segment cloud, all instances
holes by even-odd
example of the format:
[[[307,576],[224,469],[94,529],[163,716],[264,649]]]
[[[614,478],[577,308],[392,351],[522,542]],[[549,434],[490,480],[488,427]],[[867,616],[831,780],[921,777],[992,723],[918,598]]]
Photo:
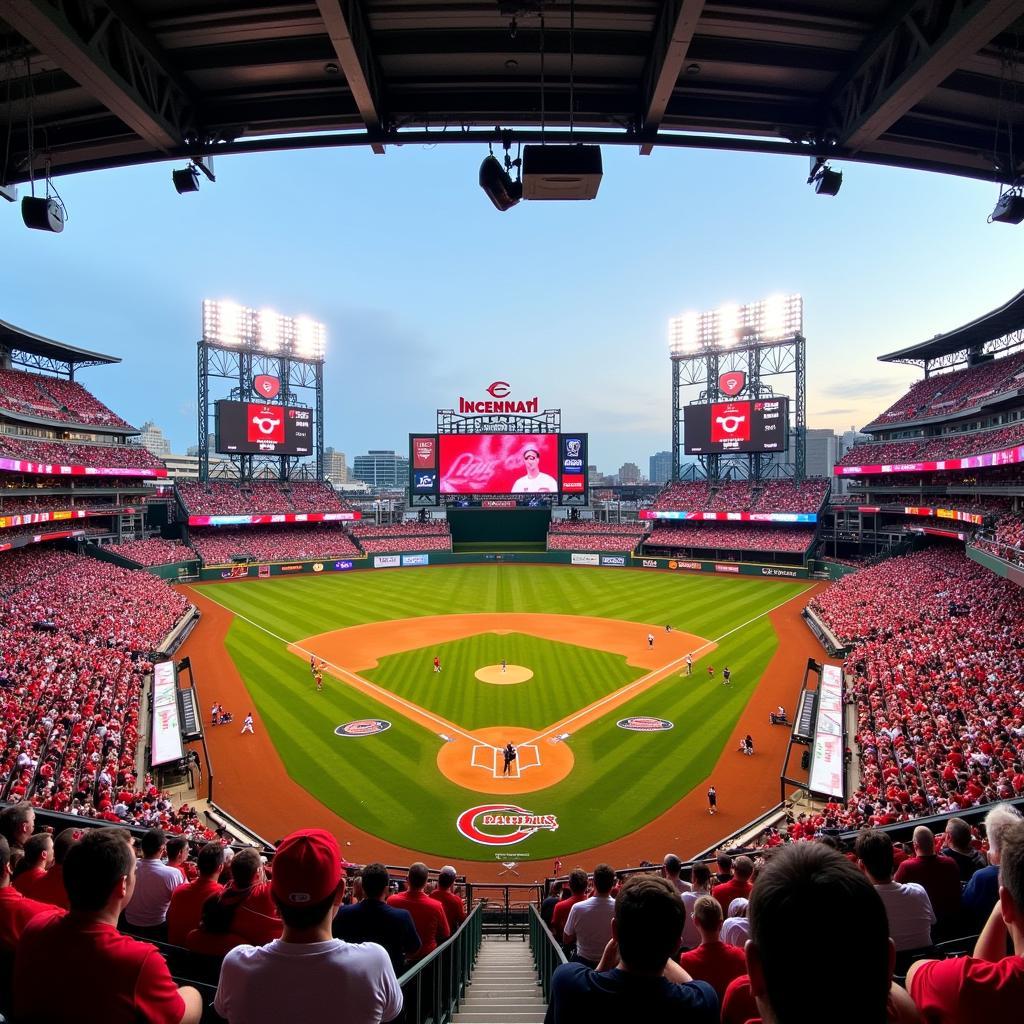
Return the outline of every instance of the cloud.
[[[906,389],[901,387],[899,383],[885,377],[867,377],[838,379],[821,387],[819,393],[838,397],[857,398],[874,398],[883,397]]]
[[[851,407],[847,407],[843,408],[834,408],[818,410],[815,410],[815,415],[824,416],[835,416],[855,414],[859,411]]]

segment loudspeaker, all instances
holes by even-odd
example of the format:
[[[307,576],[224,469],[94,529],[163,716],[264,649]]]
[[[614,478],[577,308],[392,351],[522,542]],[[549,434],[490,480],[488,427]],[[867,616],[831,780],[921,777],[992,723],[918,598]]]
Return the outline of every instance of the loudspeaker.
[[[835,196],[841,188],[843,175],[841,171],[835,171],[826,167],[821,172],[815,183],[815,193],[821,195]]]
[[[65,220],[63,207],[55,200],[41,197],[23,197],[22,202],[22,214],[25,225],[30,228],[58,233],[63,231]]]
[[[994,222],[1018,224],[1024,219],[1024,196],[1018,195],[1008,191],[1000,197],[989,219]]]
[[[802,770],[808,770],[810,765],[810,750],[804,750],[802,754],[801,759],[800,765]]]
[[[596,198],[602,178],[603,168],[600,147],[595,145],[535,145],[524,146],[522,174],[523,198],[530,200],[587,200]]]

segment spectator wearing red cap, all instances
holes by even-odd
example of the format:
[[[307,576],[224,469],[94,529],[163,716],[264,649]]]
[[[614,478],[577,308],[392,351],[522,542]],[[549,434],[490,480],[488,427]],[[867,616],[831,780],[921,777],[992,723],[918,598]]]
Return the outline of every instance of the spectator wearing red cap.
[[[999,899],[976,943],[973,957],[958,957],[942,961],[924,960],[912,965],[907,977],[907,988],[927,1024],[972,1024],[977,1021],[1019,1021],[1024,1000],[1024,822],[1010,825],[1003,836],[999,875]],[[1013,954],[1006,956],[1008,938],[1012,944]]]
[[[429,877],[429,870],[423,862],[415,862],[409,869],[407,891],[394,894],[387,899],[388,905],[409,911],[414,921],[421,944],[418,951],[408,959],[414,962],[426,956],[436,948],[438,944],[450,937],[451,931],[442,905],[423,891]]]
[[[0,950],[10,953],[14,951],[25,927],[33,918],[41,914],[53,914],[60,912],[51,905],[28,898],[12,886],[11,881],[12,876],[10,848],[6,839],[0,836]]]
[[[333,1006],[349,1024],[377,1024],[397,1018],[404,1002],[387,952],[375,943],[350,944],[331,936],[331,922],[346,893],[340,848],[334,837],[324,830],[314,829],[295,832],[280,843],[274,859],[271,892],[284,923],[283,936],[262,947],[241,945],[230,952],[223,962],[214,1007],[231,1024],[278,1024],[282,1021],[318,1021]]]
[[[198,879],[177,888],[173,893],[167,915],[168,942],[174,945],[184,946],[191,930],[198,927],[201,919],[203,906],[207,900],[218,895],[224,891],[225,886],[219,883],[218,878],[224,864],[224,847],[218,840],[204,845],[197,858],[199,873]]]
[[[99,828],[90,830],[68,853],[64,867],[64,879],[72,910],[66,915],[38,915],[26,926],[17,949],[13,987],[15,1018],[20,1022],[45,1022],[88,1018],[110,1024],[198,1024],[202,1013],[202,999],[194,987],[177,988],[157,947],[117,932],[117,920],[132,896],[137,863],[126,833],[119,829]]]

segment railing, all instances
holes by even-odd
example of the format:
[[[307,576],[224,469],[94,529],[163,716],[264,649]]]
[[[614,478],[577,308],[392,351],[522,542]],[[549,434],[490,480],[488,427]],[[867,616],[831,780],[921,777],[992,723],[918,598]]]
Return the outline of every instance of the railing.
[[[531,905],[540,906],[546,888],[540,883],[513,883],[474,883],[471,890],[472,896],[484,904],[483,930],[490,934],[501,934],[508,940],[513,934],[525,937],[528,927],[528,910]]]
[[[403,1020],[406,1024],[446,1024],[451,1021],[461,1002],[481,943],[483,904],[477,904],[456,932],[444,943],[399,978],[405,1005]]]
[[[541,917],[535,905],[529,907],[529,939],[534,962],[540,981],[545,1002],[549,1002],[551,978],[556,968],[567,961],[562,948]]]

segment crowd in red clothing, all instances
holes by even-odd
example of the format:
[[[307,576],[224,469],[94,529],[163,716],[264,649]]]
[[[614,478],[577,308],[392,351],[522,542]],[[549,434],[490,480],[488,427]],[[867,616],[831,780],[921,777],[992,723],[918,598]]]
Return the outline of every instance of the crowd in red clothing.
[[[110,551],[141,566],[156,566],[191,560],[197,557],[195,551],[182,543],[156,538],[144,539],[106,546],[105,550]]]
[[[811,478],[799,483],[787,480],[752,481],[728,481],[719,483],[699,482],[679,482],[670,484],[655,498],[652,508],[659,511],[688,511],[695,512],[718,511],[791,512],[813,513],[819,510],[828,492],[829,481],[822,478]]]
[[[4,491],[0,489],[0,517],[15,515],[71,510],[104,512],[124,504],[140,505],[145,503],[145,497],[140,495],[129,498],[120,498],[90,495],[77,496],[73,494],[24,497],[20,495],[16,497],[3,498]]]
[[[974,541],[975,546],[996,555],[1001,558],[1019,565],[1024,564],[1024,514],[1009,514],[1003,516],[994,524],[994,528],[983,536],[977,536]]]
[[[7,799],[27,798],[44,808],[115,821],[179,826],[170,802],[136,774],[140,686],[150,664],[147,658],[190,608],[189,602],[156,577],[64,551],[34,549],[5,554],[0,561],[0,788]]]
[[[359,522],[352,524],[349,528],[349,532],[360,541],[364,538],[446,536],[450,536],[450,528],[447,521],[430,521],[422,523],[417,521],[404,521],[399,523],[381,524],[376,524],[372,522]]]
[[[646,537],[645,548],[668,548],[678,551],[716,550],[721,551],[772,551],[798,553],[806,551],[814,539],[814,531],[800,528],[772,527],[758,525],[740,526],[712,524],[690,524],[677,527],[657,527]]]
[[[47,419],[100,427],[129,427],[127,423],[109,409],[79,383],[61,378],[8,369],[0,371],[0,406],[8,410]]]
[[[633,550],[642,543],[647,534],[643,527],[638,527],[630,531],[621,530],[600,532],[570,532],[551,530],[547,537],[547,550],[599,551],[620,552]]]
[[[1020,378],[1024,367],[1024,352],[1019,352],[984,363],[978,366],[930,376],[917,382],[895,403],[877,417],[872,426],[887,426],[923,418],[951,415],[961,409],[978,405],[983,400],[990,401],[994,396],[1023,386]]]
[[[163,469],[163,464],[144,447],[133,445],[101,445],[30,440],[0,434],[0,457],[46,464],[54,466],[75,465],[104,468]]]
[[[1024,440],[1024,422],[996,429],[955,434],[944,434],[938,437],[915,440],[859,444],[849,450],[836,465],[845,466],[908,463],[966,457],[999,450],[1019,444]]]
[[[927,813],[950,811],[1024,794],[1024,712],[1018,684],[1024,676],[1024,592],[966,557],[961,549],[934,548],[887,560],[844,578],[812,601],[810,607],[841,640],[851,645],[846,659],[847,680],[858,710],[856,742],[861,754],[862,785],[835,818],[840,825],[883,824]]]
[[[224,481],[212,481],[205,483],[187,481],[177,483],[177,493],[188,514],[193,515],[268,514],[284,514],[350,511],[350,506],[340,499],[328,484],[312,481],[291,481],[287,482],[259,481],[243,484]]]
[[[360,553],[347,532],[340,525],[318,524],[314,526],[225,527],[190,530],[190,543],[206,564],[227,564],[237,555],[250,555],[254,561],[283,561],[353,556]]]

